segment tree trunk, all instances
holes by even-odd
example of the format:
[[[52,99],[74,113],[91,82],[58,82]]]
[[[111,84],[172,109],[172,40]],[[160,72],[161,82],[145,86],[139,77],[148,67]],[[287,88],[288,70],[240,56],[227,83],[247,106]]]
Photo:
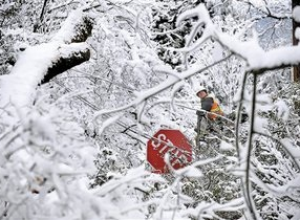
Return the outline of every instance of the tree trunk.
[[[300,65],[294,65],[292,69],[292,79],[294,82],[298,82],[299,84],[300,80]],[[296,38],[295,35],[296,28],[299,28],[300,26],[300,24],[293,19],[293,45],[298,45],[299,41],[300,40]],[[292,9],[294,9],[294,7],[299,6],[300,6],[300,0],[292,0]]]

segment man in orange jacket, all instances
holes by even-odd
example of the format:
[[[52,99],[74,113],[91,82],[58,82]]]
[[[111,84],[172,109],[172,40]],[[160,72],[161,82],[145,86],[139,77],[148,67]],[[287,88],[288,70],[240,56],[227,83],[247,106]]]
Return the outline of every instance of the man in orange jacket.
[[[215,98],[211,97],[213,96],[208,95],[207,89],[206,88],[201,86],[201,87],[198,88],[196,94],[201,100],[201,109],[202,109],[208,112],[212,112],[210,113],[212,114],[208,113],[208,118],[213,121],[215,121],[219,114],[220,115],[224,115],[224,114]],[[197,114],[200,114],[198,113],[202,111],[197,111]]]
[[[206,88],[201,86],[196,90],[196,94],[201,100],[201,109],[205,111],[197,110],[196,114],[197,112],[198,117],[203,117],[207,114],[204,113],[207,112],[208,119],[205,123],[205,121],[200,122],[205,125],[201,128],[205,127],[205,129],[209,128],[212,122],[216,121],[218,117],[218,115],[222,115],[223,116],[224,114],[218,103],[215,98],[208,94],[208,92]]]

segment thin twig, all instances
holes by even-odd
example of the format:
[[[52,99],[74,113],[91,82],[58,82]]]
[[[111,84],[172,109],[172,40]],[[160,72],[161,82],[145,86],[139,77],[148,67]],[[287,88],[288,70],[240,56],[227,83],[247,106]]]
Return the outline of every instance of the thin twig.
[[[248,72],[247,72],[245,73],[244,73],[242,85],[241,91],[240,98],[238,106],[236,115],[235,128],[235,145],[236,147],[237,155],[241,162],[240,152],[239,139],[239,126],[241,118],[241,114],[243,103],[244,97],[244,93],[246,85],[247,75],[248,77]]]
[[[257,218],[255,214],[254,205],[251,194],[251,179],[250,181],[251,157],[252,145],[254,133],[254,123],[255,117],[256,97],[256,88],[257,78],[257,74],[255,71],[253,74],[253,87],[252,102],[252,106],[250,120],[250,125],[248,141],[247,153],[245,159],[246,159],[245,182],[246,187],[245,188],[244,194],[246,202],[253,220],[256,220]]]

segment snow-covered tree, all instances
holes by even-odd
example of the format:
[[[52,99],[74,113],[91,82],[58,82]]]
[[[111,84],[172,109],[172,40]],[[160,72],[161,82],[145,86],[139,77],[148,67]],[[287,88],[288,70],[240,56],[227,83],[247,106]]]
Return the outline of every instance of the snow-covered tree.
[[[300,63],[298,46],[291,47],[285,29],[290,27],[291,10],[289,1],[241,1],[233,0],[224,2],[216,0],[198,1],[61,1],[6,1],[1,6],[1,40],[0,115],[0,219],[40,219],[44,217],[59,219],[237,219],[297,219],[299,215],[299,156],[299,88],[289,82],[287,75],[291,65]],[[159,128],[180,129],[193,144],[194,162],[189,166],[165,176],[149,173],[146,168],[146,143]],[[221,102],[227,114],[236,111],[235,124],[224,116],[224,130],[197,149],[194,142],[196,118],[195,112],[199,107],[192,88],[199,84],[207,86]],[[249,121],[240,124],[242,111],[249,115]]]

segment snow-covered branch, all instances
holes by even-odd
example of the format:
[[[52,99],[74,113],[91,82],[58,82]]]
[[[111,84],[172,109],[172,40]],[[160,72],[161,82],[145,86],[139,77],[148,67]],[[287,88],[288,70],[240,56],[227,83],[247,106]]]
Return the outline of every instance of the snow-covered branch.
[[[174,72],[168,69],[159,69],[156,71],[161,72],[165,72],[171,75],[173,77],[169,79],[169,80],[159,84],[156,86],[147,90],[135,93],[136,97],[136,99],[130,103],[126,105],[119,108],[107,110],[106,109],[99,111],[95,114],[95,118],[96,118],[103,114],[113,113],[126,110],[127,109],[131,107],[135,107],[146,101],[148,98],[153,97],[158,94],[176,84],[184,80],[189,78],[197,73],[204,71],[219,63],[220,63],[228,59],[231,55],[229,55],[208,66],[205,67],[201,66],[195,66],[195,67],[183,72],[179,75],[177,74],[173,74]],[[142,113],[144,112],[140,112],[140,114]]]
[[[84,42],[91,33],[92,25],[91,19],[84,15],[81,10],[75,10],[65,22],[61,29],[49,43],[42,44],[26,48],[26,50],[20,54],[20,57],[9,75],[1,76],[0,81],[0,106],[4,106],[10,103],[20,106],[30,105],[34,98],[35,88],[41,83],[47,82],[57,75],[90,59],[90,53],[88,45]]]
[[[178,17],[177,24],[178,25],[185,20],[196,16],[199,20],[198,22],[205,25],[205,29],[203,35],[194,44],[189,47],[186,47],[182,49],[178,49],[178,51],[186,52],[191,51],[198,47],[205,41],[210,38],[217,40],[221,45],[244,59],[248,64],[249,71],[266,70],[272,70],[293,65],[300,63],[300,46],[279,47],[269,51],[265,51],[260,47],[256,38],[249,41],[243,42],[217,29],[217,28],[213,23],[206,8],[204,4],[200,4],[199,6],[193,9],[187,11],[183,13]],[[192,33],[196,31],[194,30]]]

